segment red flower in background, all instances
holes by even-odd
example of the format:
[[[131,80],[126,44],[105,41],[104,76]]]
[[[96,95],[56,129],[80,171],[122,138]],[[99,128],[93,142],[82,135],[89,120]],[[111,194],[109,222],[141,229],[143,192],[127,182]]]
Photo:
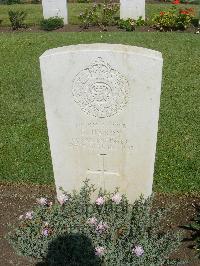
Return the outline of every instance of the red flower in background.
[[[161,11],[160,14],[160,16],[162,16],[166,13]]]
[[[180,10],[180,14],[190,15],[188,14],[190,13],[186,10]]]
[[[180,9],[179,13],[182,14],[193,16],[194,14],[194,9],[192,8],[187,8],[184,10]]]
[[[173,4],[177,4],[175,5],[180,4],[180,0],[175,0],[171,3]]]

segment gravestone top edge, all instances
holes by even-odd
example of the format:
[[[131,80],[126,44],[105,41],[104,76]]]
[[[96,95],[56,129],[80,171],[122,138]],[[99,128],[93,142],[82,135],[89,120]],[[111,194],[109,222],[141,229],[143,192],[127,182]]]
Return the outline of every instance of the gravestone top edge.
[[[60,54],[72,52],[85,51],[94,51],[96,50],[104,52],[106,51],[117,52],[130,53],[134,53],[143,56],[154,58],[158,60],[160,59],[161,61],[163,60],[162,55],[162,53],[158,51],[146,48],[135,46],[126,45],[120,44],[97,43],[94,43],[90,44],[81,44],[65,46],[51,49],[47,50],[40,56],[40,60],[43,58]]]

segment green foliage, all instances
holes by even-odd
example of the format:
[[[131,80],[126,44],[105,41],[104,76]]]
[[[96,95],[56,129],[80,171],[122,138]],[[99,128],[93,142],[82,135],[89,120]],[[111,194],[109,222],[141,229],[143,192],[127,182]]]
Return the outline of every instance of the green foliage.
[[[91,0],[77,0],[77,3],[87,3],[91,2]]]
[[[194,17],[194,10],[191,8],[187,8],[183,10],[182,9],[178,10],[175,8],[171,8],[170,10],[165,12],[163,11],[161,11],[159,15],[155,15],[152,20],[155,27],[160,30],[162,31],[171,30],[182,30],[186,29],[189,25],[191,25],[193,17]]]
[[[199,259],[200,257],[200,206],[197,207],[197,212],[198,212],[197,216],[194,220],[190,225],[186,226],[186,228],[192,231],[192,236],[191,240],[194,241],[195,241],[196,245],[195,243],[194,248],[197,250]]]
[[[200,4],[200,0],[181,0],[180,2],[184,4]]]
[[[160,30],[168,30],[175,29],[176,27],[176,10],[174,9],[169,10],[171,11],[165,12],[160,12],[160,14],[159,15],[155,15],[152,20],[155,27]]]
[[[200,2],[200,0],[180,0],[180,3],[183,4],[199,4]],[[172,3],[174,0],[157,0],[160,2]]]
[[[181,0],[179,1],[183,4],[200,4],[200,0]]]
[[[51,31],[56,29],[61,28],[65,25],[64,24],[63,18],[57,17],[51,17],[47,19],[43,19],[41,22],[41,29],[48,31]]]
[[[118,24],[119,28],[124,29],[127,31],[131,31],[135,30],[136,25],[137,26],[141,26],[145,25],[145,21],[141,18],[143,17],[139,17],[138,20],[136,20],[129,18],[125,20],[124,19],[120,19],[118,22]]]
[[[85,9],[85,11],[80,13],[79,18],[81,23],[81,27],[86,28],[87,28],[91,26],[98,26],[102,28],[104,30],[108,26],[116,25],[117,23],[116,19],[116,15],[119,10],[119,5],[115,3],[114,4],[112,0],[108,0],[103,3],[101,3],[95,4],[89,8]]]
[[[2,3],[5,4],[9,5],[16,4],[20,4],[23,2],[20,0],[3,0]]]
[[[40,4],[41,2],[41,0],[31,0],[31,4]]]
[[[135,20],[134,20],[130,18],[125,20],[124,19],[120,19],[118,22],[118,24],[119,28],[124,29],[127,31],[134,31],[135,29],[136,24]]]
[[[136,25],[139,26],[144,26],[146,23],[144,19],[140,16],[136,21]]]
[[[11,26],[13,30],[16,30],[20,28],[24,28],[26,27],[26,23],[25,25],[24,21],[27,15],[28,14],[23,11],[15,11],[11,10],[7,13],[9,14],[9,18],[11,23]]]
[[[63,192],[62,199],[59,200],[60,203],[51,204],[48,200],[41,198],[40,205],[35,207],[33,212],[20,217],[19,226],[10,233],[8,238],[20,255],[31,257],[42,260],[49,265],[76,265],[139,265],[144,266],[177,265],[178,260],[169,260],[170,253],[175,251],[179,247],[181,238],[180,232],[164,232],[161,225],[162,220],[166,217],[166,210],[152,210],[152,198],[144,199],[142,197],[132,204],[129,203],[125,195],[120,195],[116,189],[113,193],[107,193],[100,189],[98,199],[93,204],[90,200],[95,188],[86,181],[80,191],[69,194]],[[139,253],[134,250],[139,247]],[[100,252],[96,252],[100,248]]]

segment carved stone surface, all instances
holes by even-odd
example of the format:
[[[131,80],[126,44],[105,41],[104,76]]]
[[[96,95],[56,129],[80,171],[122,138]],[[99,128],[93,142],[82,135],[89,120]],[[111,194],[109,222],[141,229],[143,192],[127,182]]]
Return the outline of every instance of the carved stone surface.
[[[77,74],[74,80],[73,85],[73,94],[75,102],[77,102],[83,112],[96,117],[101,118],[109,117],[116,114],[119,111],[124,108],[128,101],[129,90],[129,86],[128,82],[124,76],[114,69],[100,57],[99,57],[89,66]]]
[[[55,181],[58,195],[61,193],[59,187],[67,191],[72,191],[80,188],[86,178],[98,188],[103,188],[112,192],[118,186],[120,193],[125,193],[130,200],[134,202],[142,193],[145,197],[151,195],[152,189],[159,111],[162,71],[162,56],[159,52],[139,47],[115,44],[104,44],[87,44],[75,45],[48,50],[40,57],[41,73],[47,123]]]

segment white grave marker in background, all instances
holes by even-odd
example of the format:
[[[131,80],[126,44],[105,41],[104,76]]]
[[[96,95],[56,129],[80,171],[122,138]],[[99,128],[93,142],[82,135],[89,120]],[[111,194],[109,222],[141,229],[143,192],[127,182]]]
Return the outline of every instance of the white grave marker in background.
[[[68,24],[67,6],[67,4],[66,0],[42,0],[43,14],[44,18],[46,19],[52,17],[60,17],[64,19],[64,24]]]
[[[126,19],[131,18],[136,20],[140,17],[143,17],[141,18],[145,19],[145,0],[120,0],[120,18],[122,19]]]
[[[113,191],[115,187],[119,187],[122,193],[126,193],[130,200],[134,201],[141,193],[147,196],[151,194],[152,190],[159,112],[162,72],[162,56],[159,52],[138,47],[114,44],[85,44],[58,48],[46,51],[40,58],[42,81],[49,138],[56,186],[58,195],[60,186],[69,191],[80,188],[82,181],[88,178],[97,186]]]

